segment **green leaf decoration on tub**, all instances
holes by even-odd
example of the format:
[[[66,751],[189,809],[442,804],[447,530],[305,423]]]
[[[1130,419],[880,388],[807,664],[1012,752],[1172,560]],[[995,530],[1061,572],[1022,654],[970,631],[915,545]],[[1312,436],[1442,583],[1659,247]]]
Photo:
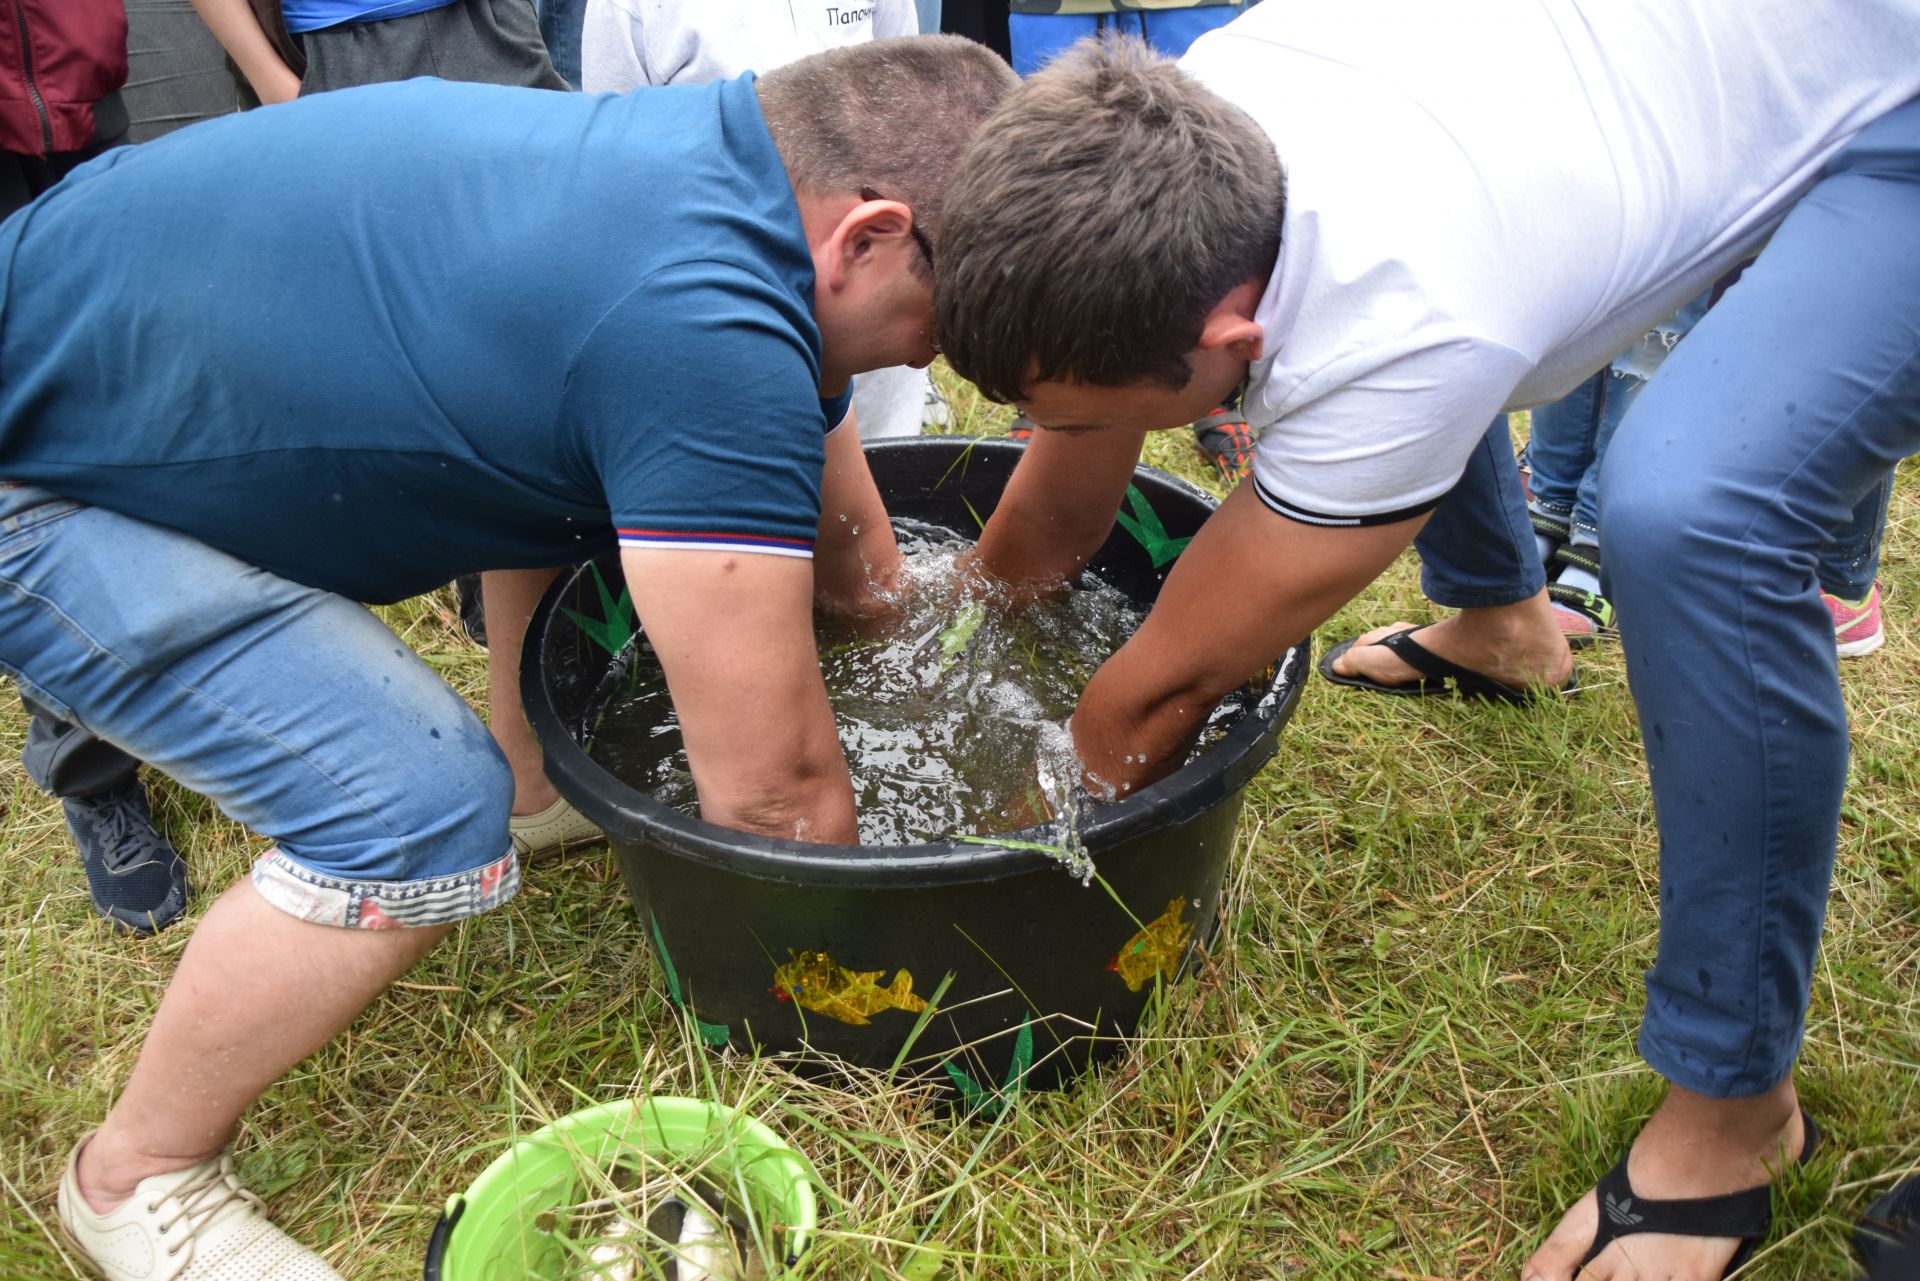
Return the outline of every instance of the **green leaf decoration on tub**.
[[[730,1038],[729,1026],[704,1022],[688,1007],[683,997],[677,973],[663,939],[656,919],[650,911],[648,917],[652,938],[670,996],[676,1007],[687,1013],[692,1019],[700,1039],[711,1048],[720,1049],[726,1046]]]
[[[618,655],[632,639],[634,614],[629,590],[624,586],[617,601],[606,583],[597,561],[589,564],[598,592],[603,620],[595,621],[572,609],[563,607],[562,612],[578,626],[581,632],[612,654]]]
[[[1126,497],[1133,514],[1123,510],[1116,515],[1116,520],[1147,552],[1155,568],[1160,568],[1177,558],[1191,540],[1190,536],[1176,539],[1170,538],[1163,524],[1146,497],[1136,486],[1129,484]]]
[[[1012,1059],[998,1090],[986,1089],[950,1060],[943,1061],[941,1066],[962,1098],[963,1106],[969,1111],[981,1111],[990,1118],[998,1115],[1017,1097],[1033,1064],[1033,1037],[1030,1022],[1023,1022],[1016,1037]]]

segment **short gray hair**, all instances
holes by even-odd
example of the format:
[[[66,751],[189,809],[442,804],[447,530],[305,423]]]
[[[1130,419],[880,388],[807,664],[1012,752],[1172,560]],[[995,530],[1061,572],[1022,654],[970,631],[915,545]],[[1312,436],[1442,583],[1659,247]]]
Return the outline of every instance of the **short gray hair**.
[[[795,189],[819,193],[856,192],[864,185],[912,207],[916,225],[937,238],[951,170],[975,132],[1019,84],[1009,65],[986,47],[956,35],[928,35],[878,40],[821,52],[780,67],[761,76],[756,85],[761,108]]]
[[[1186,356],[1198,343],[1205,316],[1227,292],[1249,279],[1266,280],[1277,260],[1284,207],[1284,176],[1270,140],[1251,118],[1136,39],[1111,35],[1081,41],[1022,85],[980,132],[952,177],[936,275],[936,330],[949,363],[993,400],[1016,401],[1030,382],[1063,379],[1110,387],[1144,379],[1180,389],[1191,376]]]

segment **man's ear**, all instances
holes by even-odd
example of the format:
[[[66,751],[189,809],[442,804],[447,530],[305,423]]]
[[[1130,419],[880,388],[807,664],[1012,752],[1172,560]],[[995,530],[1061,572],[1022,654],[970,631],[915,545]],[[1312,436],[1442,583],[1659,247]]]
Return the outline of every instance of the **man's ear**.
[[[912,217],[909,207],[902,202],[887,200],[867,200],[854,205],[841,219],[830,235],[824,249],[826,284],[834,291],[843,288],[855,268],[872,265],[885,245],[908,240]]]
[[[1201,350],[1221,350],[1241,361],[1251,363],[1261,358],[1264,347],[1264,331],[1253,317],[1265,288],[1265,281],[1249,280],[1235,287],[1222,297],[1205,318],[1198,346]]]

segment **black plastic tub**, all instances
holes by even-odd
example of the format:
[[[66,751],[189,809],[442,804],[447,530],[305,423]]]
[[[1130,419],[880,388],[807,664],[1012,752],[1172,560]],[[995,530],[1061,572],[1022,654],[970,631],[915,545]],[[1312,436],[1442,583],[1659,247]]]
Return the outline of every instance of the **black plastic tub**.
[[[1210,749],[1159,783],[1095,812],[1081,832],[1098,868],[1095,883],[1085,887],[1044,852],[961,840],[899,847],[834,847],[748,835],[702,822],[629,787],[592,760],[585,749],[614,657],[603,643],[583,634],[580,619],[601,617],[601,582],[585,567],[556,582],[534,616],[523,659],[524,704],[558,790],[607,832],[665,984],[710,1045],[833,1055],[864,1067],[936,1074],[971,1100],[1010,1086],[1056,1087],[1120,1046],[1160,983],[1174,979],[1211,937],[1245,786],[1272,756],[1310,665],[1304,640],[1245,694],[1249,709]],[[1013,442],[922,438],[869,445],[871,467],[891,514],[965,530],[990,513],[1023,447]],[[1215,504],[1209,494],[1143,466],[1125,515],[1089,567],[1140,602],[1154,598],[1180,540],[1194,533]],[[619,591],[616,558],[599,563],[599,577]],[[1006,839],[1045,842],[1037,828]]]

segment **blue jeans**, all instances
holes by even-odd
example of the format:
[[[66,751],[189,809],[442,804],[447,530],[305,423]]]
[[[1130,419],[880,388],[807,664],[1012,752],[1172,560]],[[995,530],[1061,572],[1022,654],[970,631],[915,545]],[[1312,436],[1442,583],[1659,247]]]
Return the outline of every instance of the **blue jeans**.
[[[1643,388],[1676,345],[1705,315],[1710,295],[1705,292],[1655,328],[1636,345],[1561,400],[1534,410],[1527,457],[1531,469],[1533,502],[1540,510],[1569,520],[1575,542],[1599,547],[1598,498],[1602,470],[1609,443]],[[1822,589],[1850,602],[1862,599],[1871,591],[1877,575],[1892,475],[1876,486],[1832,533],[1831,541],[1823,548],[1818,569]]]
[[[1429,599],[1452,608],[1478,608],[1511,604],[1532,597],[1545,588],[1545,572],[1535,548],[1506,415],[1497,416],[1472,455],[1461,479],[1432,513],[1414,542],[1422,564],[1422,590]]]
[[[1105,29],[1142,37],[1160,54],[1179,58],[1198,37],[1229,22],[1243,11],[1243,3],[1168,10],[1140,10],[1106,14],[1075,15],[1011,13],[1008,23],[1013,69],[1023,77],[1037,71],[1077,40]]]
[[[555,71],[573,88],[578,91],[581,81],[582,37],[586,0],[540,0],[537,4],[540,30]]]
[[[1904,456],[1920,451],[1920,101],[1891,112],[1858,136],[1793,210],[1755,264],[1668,358],[1614,434],[1599,491],[1607,522],[1607,569],[1647,756],[1661,844],[1661,933],[1639,1045],[1647,1061],[1671,1081],[1712,1097],[1753,1096],[1784,1079],[1798,1052],[1830,880],[1847,765],[1847,726],[1830,619],[1819,598],[1818,563],[1832,536]],[[1521,565],[1536,555],[1505,504],[1484,501],[1488,487],[1505,483],[1496,452],[1482,449],[1427,527],[1470,542],[1483,559],[1451,586],[1467,594],[1505,578],[1525,587]]]
[[[459,696],[366,609],[334,595],[281,579],[180,534],[25,486],[0,483],[0,664],[32,702],[209,797],[225,814],[276,841],[252,869],[253,885],[276,907],[318,924],[368,928],[439,924],[478,914],[510,899],[520,880],[507,829],[512,777],[489,733]]]
[[[917,16],[918,30],[921,34],[932,34],[940,32],[941,0],[915,0]]]

